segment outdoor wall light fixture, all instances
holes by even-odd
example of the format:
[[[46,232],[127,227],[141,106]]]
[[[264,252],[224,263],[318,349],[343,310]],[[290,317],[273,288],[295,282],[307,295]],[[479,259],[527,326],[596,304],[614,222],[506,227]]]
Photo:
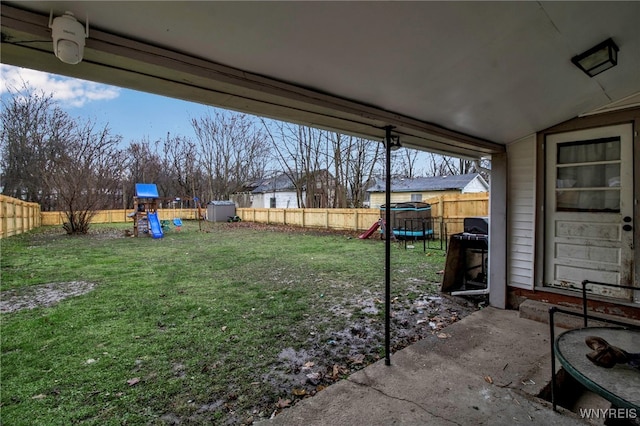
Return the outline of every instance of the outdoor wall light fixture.
[[[81,62],[83,58],[83,53],[85,44],[85,40],[88,36],[88,19],[86,23],[86,33],[85,28],[74,16],[71,12],[67,12],[63,15],[53,19],[53,12],[50,13],[49,27],[52,29],[53,47],[55,56],[63,62],[69,64],[77,64]]]
[[[400,142],[400,137],[396,135],[392,135],[394,136],[390,136],[388,140],[390,145],[390,150],[395,151],[401,148],[402,146]]]
[[[610,38],[596,46],[572,58],[571,61],[584,72],[591,77],[593,77],[610,68],[611,68],[617,64],[617,52],[620,50],[613,40]]]

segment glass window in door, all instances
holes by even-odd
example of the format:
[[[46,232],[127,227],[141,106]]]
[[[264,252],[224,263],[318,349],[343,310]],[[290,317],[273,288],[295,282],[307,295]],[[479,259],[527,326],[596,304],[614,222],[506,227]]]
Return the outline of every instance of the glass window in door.
[[[557,145],[556,180],[556,210],[563,212],[620,212],[620,184],[621,146],[619,137],[561,143]]]

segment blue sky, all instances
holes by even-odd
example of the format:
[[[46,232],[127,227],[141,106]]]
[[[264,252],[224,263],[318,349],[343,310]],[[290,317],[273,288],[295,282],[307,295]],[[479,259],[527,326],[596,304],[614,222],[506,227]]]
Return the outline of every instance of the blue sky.
[[[0,95],[7,96],[7,87],[21,88],[23,81],[28,83],[29,87],[51,93],[60,106],[73,117],[88,118],[94,119],[100,126],[108,124],[113,134],[121,135],[124,142],[137,141],[147,138],[152,141],[165,138],[168,131],[173,136],[195,137],[190,122],[190,118],[197,118],[213,112],[214,108],[198,104],[126,89],[15,67],[2,64],[0,68],[1,77]]]

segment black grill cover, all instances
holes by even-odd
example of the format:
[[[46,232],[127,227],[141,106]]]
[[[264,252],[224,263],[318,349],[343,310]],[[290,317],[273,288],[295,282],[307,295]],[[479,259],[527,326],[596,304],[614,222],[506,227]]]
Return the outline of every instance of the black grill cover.
[[[464,232],[474,234],[483,234],[488,235],[488,229],[489,225],[488,221],[488,217],[469,217],[464,219]]]

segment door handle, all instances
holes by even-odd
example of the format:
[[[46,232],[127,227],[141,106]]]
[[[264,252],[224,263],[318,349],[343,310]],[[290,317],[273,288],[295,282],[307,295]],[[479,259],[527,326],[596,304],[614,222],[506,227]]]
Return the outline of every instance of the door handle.
[[[634,228],[630,225],[628,224],[624,224],[626,225],[623,225],[622,229],[625,231],[630,231]]]
[[[623,222],[628,223],[632,221],[632,218],[628,216],[626,216],[623,218]]]

